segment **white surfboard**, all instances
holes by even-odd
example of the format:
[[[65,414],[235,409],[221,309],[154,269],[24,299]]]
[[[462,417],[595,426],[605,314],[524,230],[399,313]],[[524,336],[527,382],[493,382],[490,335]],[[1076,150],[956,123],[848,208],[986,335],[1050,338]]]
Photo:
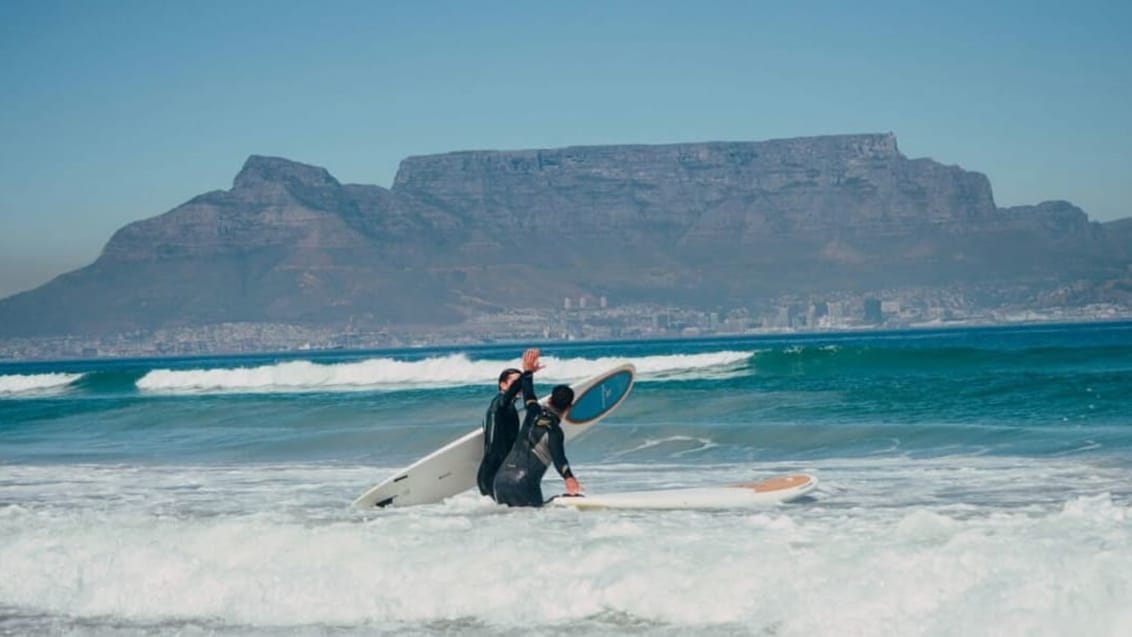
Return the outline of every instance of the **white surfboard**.
[[[550,505],[586,510],[599,509],[646,509],[663,510],[686,509],[719,509],[752,508],[793,500],[801,497],[816,487],[818,479],[806,473],[775,477],[757,482],[715,487],[684,488],[574,496],[559,496],[552,499]]]
[[[391,476],[364,493],[353,503],[355,507],[366,508],[393,506],[397,507],[436,503],[446,498],[476,487],[476,478],[483,451],[483,428],[478,428],[444,446]],[[626,363],[580,383],[571,385],[575,393],[575,401],[561,421],[566,441],[575,438],[609,414],[624,401],[632,389],[635,377],[635,366]],[[540,401],[546,405],[549,395]]]

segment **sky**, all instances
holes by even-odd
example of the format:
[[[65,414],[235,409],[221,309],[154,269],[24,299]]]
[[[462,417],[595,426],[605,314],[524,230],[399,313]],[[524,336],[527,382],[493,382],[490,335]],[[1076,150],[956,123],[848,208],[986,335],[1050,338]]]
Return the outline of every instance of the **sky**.
[[[1122,1],[786,2],[665,1],[449,2],[230,0],[0,0],[0,297],[37,286],[62,273],[91,263],[116,230],[131,222],[159,215],[204,192],[227,188],[249,154],[273,155],[325,167],[341,182],[390,185],[404,157],[458,150],[550,148],[574,145],[760,140],[830,134],[894,132],[901,152],[987,174],[999,207],[1069,199],[1097,222],[1132,217],[1132,3]]]

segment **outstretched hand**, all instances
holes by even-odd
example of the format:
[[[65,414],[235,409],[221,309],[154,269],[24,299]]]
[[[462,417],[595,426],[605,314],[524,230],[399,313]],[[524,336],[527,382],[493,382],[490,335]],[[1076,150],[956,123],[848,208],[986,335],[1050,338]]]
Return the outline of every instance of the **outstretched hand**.
[[[575,477],[565,478],[565,486],[567,495],[575,496],[580,494],[583,488]]]
[[[522,366],[524,371],[533,372],[543,369],[544,366],[540,363],[539,359],[540,351],[536,348],[530,348],[525,351],[522,358]]]

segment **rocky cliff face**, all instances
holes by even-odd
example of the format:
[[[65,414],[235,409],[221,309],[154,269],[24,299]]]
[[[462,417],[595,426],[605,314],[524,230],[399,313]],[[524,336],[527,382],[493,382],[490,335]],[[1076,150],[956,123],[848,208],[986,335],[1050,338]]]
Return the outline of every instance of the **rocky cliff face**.
[[[958,229],[996,213],[986,177],[926,160],[909,160],[899,153],[892,134],[820,137],[749,143],[707,143],[648,146],[577,147],[553,150],[509,152],[464,152],[405,159],[396,178],[393,191],[428,196],[434,204],[472,219],[496,218],[509,227],[546,235],[565,224],[567,231],[579,234],[639,233],[647,228],[652,236],[685,245],[729,243],[742,245],[784,233],[829,236],[853,230],[867,236],[902,235],[911,227],[930,225]]]
[[[247,161],[230,190],[206,193],[158,217],[133,223],[116,232],[95,264],[62,276],[40,288],[0,301],[0,316],[7,335],[100,333],[235,321],[256,321],[309,324],[358,322],[372,324],[415,321],[418,316],[439,322],[459,320],[444,284],[403,270],[389,244],[410,234],[397,225],[398,214],[388,214],[390,193],[375,186],[342,186],[325,170],[281,159],[253,156]]]
[[[694,303],[743,300],[788,289],[805,290],[911,284],[941,285],[973,278],[992,281],[1028,277],[1089,275],[1089,261],[1075,258],[1068,273],[1040,247],[1061,246],[1073,255],[1109,252],[1085,245],[1104,233],[1078,210],[1056,202],[1005,211],[996,209],[987,177],[926,159],[909,159],[900,154],[893,134],[832,136],[747,143],[706,143],[647,146],[580,147],[512,152],[462,152],[405,159],[392,187],[394,194],[414,196],[452,214],[464,240],[455,248],[468,264],[499,261],[509,242],[484,230],[483,223],[496,223],[517,235],[565,246],[548,257],[578,272],[577,280],[608,287],[619,295],[658,296]],[[600,276],[586,264],[601,263]]]
[[[325,170],[278,158],[251,156],[228,190],[206,193],[164,214],[120,229],[95,263],[34,290],[0,301],[0,336],[100,332],[229,321],[260,321],[327,324],[447,323],[502,306],[549,306],[581,291],[630,300],[696,304],[754,302],[771,294],[918,285],[961,285],[974,282],[1050,286],[1066,280],[1111,277],[1125,271],[1129,258],[1128,225],[1090,223],[1084,212],[1065,202],[996,209],[987,177],[926,159],[906,159],[889,134],[832,136],[759,142],[587,147],[505,152],[462,152],[404,159],[392,188],[341,184]]]

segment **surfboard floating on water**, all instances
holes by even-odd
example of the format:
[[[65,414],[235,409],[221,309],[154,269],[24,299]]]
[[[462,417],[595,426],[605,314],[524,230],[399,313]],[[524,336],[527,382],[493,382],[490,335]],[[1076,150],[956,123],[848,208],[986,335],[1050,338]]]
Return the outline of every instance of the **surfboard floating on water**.
[[[760,481],[725,486],[669,489],[576,496],[559,496],[552,499],[547,505],[570,507],[583,510],[602,509],[634,509],[677,510],[754,508],[798,499],[816,487],[818,481],[814,476],[807,474],[794,474],[775,477]]]
[[[362,508],[398,507],[436,503],[446,498],[476,487],[476,476],[483,453],[483,429],[478,427],[471,432],[435,451],[371,488],[354,501],[353,505]],[[571,386],[575,393],[575,401],[562,420],[562,427],[566,441],[573,439],[607,416],[623,402],[632,389],[636,370],[632,364],[627,363],[611,369],[597,376]],[[548,395],[539,401],[545,405],[549,399]]]

